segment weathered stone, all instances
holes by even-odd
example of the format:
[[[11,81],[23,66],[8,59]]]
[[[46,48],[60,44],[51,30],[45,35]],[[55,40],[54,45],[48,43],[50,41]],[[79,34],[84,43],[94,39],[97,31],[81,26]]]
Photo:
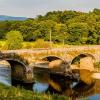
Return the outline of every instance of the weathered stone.
[[[79,66],[77,64],[73,64],[69,67],[73,70],[75,70],[79,69]]]
[[[93,79],[99,79],[100,81],[100,73],[93,73],[92,76]]]
[[[93,82],[92,75],[94,70],[94,66],[93,59],[90,57],[84,57],[86,58],[82,58],[80,61],[80,79],[87,84],[91,84]]]
[[[94,59],[93,61],[92,57],[85,57],[81,59],[80,60],[80,69],[85,69],[90,71],[94,71]]]
[[[63,63],[63,61],[61,60],[53,60],[55,61],[51,61],[49,64],[49,68],[59,68]]]
[[[93,75],[93,73],[88,70],[82,69],[80,71],[80,80],[84,82],[89,85],[93,83],[92,73]]]
[[[54,48],[46,50],[45,49],[41,50],[43,49],[36,50],[38,49],[30,50],[6,50],[5,52],[3,49],[1,53],[0,51],[0,60],[11,60],[9,61],[13,62],[15,61],[19,63],[25,68],[25,72],[27,72],[27,69],[31,66],[28,64],[36,62],[41,61],[42,58],[46,56],[54,56],[59,58],[63,58],[64,60],[65,62],[65,60],[70,62],[73,58],[82,52],[83,52],[84,49],[84,47],[82,47],[83,49],[80,49],[80,46],[78,49],[78,45],[77,47],[66,48],[62,49],[64,48]],[[56,60],[54,61],[53,61],[49,63],[49,68],[54,68],[57,69],[55,68],[61,69],[59,68],[62,64],[63,62],[62,60],[58,61]],[[88,52],[88,47],[85,52],[90,53],[90,55],[93,55],[97,60],[98,53],[96,57],[91,51],[89,51]],[[100,46],[98,46],[98,50],[100,51]],[[78,69],[76,68],[75,67],[75,66],[71,69]],[[86,65],[83,65],[81,66],[83,70],[83,67]],[[12,55],[11,57],[12,53],[16,54],[13,56]],[[24,72],[24,76],[26,76],[25,74],[27,74],[28,73],[25,73]],[[90,68],[84,68],[88,70]],[[89,48],[89,50],[91,49],[92,50],[93,48]],[[30,59],[29,61],[28,63],[28,59]],[[31,77],[30,75],[27,77]],[[89,65],[88,62],[87,64]],[[66,69],[68,68],[67,66]],[[78,50],[78,54],[77,52]],[[96,51],[95,53],[97,53]],[[55,69],[51,69],[53,70]],[[60,71],[61,73],[61,70]]]

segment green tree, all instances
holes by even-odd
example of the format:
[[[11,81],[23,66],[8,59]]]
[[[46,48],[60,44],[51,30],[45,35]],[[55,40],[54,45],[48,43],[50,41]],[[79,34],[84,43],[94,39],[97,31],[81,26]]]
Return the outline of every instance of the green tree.
[[[56,24],[55,27],[55,37],[53,37],[56,43],[56,40],[58,42],[62,42],[64,45],[64,42],[68,35],[68,30],[66,25],[64,24],[63,24],[59,23],[61,24]]]
[[[10,26],[12,24],[8,21],[0,21],[0,39],[4,39],[6,35],[6,33],[10,30]]]
[[[87,44],[100,44],[100,22],[95,22],[97,23],[94,23],[93,27],[90,27],[89,30],[88,39]]]
[[[11,31],[7,33],[6,38],[6,40],[7,38],[6,43],[4,48],[7,49],[11,50],[20,49],[22,46],[23,38],[20,32],[18,31]]]
[[[96,8],[88,13],[87,13],[76,11],[69,10],[61,11],[55,11],[49,12],[45,15],[40,15],[33,19],[31,18],[26,19],[28,20],[20,21],[0,21],[0,39],[6,39],[6,35],[9,31],[13,30],[20,31],[22,34],[24,42],[25,41],[35,41],[40,38],[45,40],[46,41],[51,41],[55,43],[60,43],[65,40],[65,43],[70,44],[100,44],[100,9],[96,9]]]
[[[68,20],[73,18],[79,15],[79,13],[78,12],[69,10],[70,11],[64,11],[61,13],[60,20],[62,23],[66,23],[67,20],[68,22]]]
[[[89,32],[89,31],[87,23],[73,23],[68,26],[68,30],[70,35],[69,37],[69,41],[74,44],[85,44],[87,40]]]

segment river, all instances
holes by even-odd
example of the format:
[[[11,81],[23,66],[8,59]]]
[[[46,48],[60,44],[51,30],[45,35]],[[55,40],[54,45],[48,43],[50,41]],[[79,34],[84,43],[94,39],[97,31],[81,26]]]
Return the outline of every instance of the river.
[[[50,91],[50,93],[60,93],[58,94],[69,96],[73,98],[79,98],[83,97],[90,100],[100,100],[100,80],[95,80],[93,84],[89,86],[83,83],[76,83],[70,84],[72,83],[67,80],[64,80],[60,78],[57,80],[53,78],[53,76],[46,75],[45,72],[42,78],[41,80],[41,76],[39,79],[39,76],[35,78],[38,78],[35,80],[38,80],[34,83],[22,83],[11,79],[11,70],[10,68],[3,65],[0,65],[0,83],[2,83],[6,85],[10,86],[14,85],[15,86],[19,85],[24,87],[26,89],[39,92],[46,92]]]
[[[3,65],[0,65],[0,83],[2,83],[6,85],[11,86],[11,69]]]

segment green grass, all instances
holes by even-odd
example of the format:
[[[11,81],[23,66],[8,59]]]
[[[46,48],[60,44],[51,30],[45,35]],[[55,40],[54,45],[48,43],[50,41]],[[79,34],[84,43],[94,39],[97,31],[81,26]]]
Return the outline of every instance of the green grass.
[[[61,96],[56,94],[55,95],[51,95],[48,93],[49,94],[41,93],[33,93],[32,91],[26,90],[22,88],[18,87],[17,88],[12,86],[13,87],[9,87],[2,84],[0,84],[0,100],[69,100],[71,99],[65,96]]]

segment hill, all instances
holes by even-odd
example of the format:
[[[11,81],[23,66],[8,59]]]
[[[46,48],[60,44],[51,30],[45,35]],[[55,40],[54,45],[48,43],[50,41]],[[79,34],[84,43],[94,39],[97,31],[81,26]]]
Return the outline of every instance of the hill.
[[[24,17],[16,17],[12,16],[0,15],[0,21],[11,20],[26,20],[28,18]]]

